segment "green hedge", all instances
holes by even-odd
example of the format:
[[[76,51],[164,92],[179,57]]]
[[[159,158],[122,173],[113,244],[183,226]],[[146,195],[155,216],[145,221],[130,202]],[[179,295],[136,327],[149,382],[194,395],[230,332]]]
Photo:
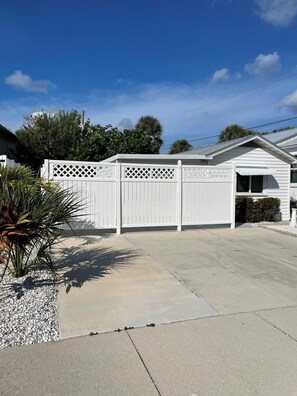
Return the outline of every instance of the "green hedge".
[[[280,213],[280,200],[277,198],[265,198],[254,200],[250,197],[237,197],[236,200],[236,214],[235,216],[236,222],[246,222],[251,223],[265,221],[275,221],[276,216]]]

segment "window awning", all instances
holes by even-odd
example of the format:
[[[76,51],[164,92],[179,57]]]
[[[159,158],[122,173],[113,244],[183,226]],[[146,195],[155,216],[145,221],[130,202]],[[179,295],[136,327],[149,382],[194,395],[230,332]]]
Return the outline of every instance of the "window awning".
[[[235,169],[239,174],[243,176],[270,175],[274,175],[278,172],[274,169],[272,169],[264,167],[239,167]]]

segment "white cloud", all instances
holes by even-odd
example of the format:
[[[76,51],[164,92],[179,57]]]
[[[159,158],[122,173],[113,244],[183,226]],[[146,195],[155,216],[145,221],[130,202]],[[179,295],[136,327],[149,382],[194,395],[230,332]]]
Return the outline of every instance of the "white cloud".
[[[213,75],[211,81],[214,82],[224,81],[228,81],[230,77],[229,73],[229,69],[227,68],[221,68],[223,69],[216,70]]]
[[[18,70],[7,77],[6,76],[5,82],[6,84],[11,86],[14,88],[25,90],[25,91],[30,92],[47,93],[49,88],[55,88],[55,84],[52,83],[48,80],[33,80],[30,76],[25,74],[22,71]]]
[[[164,138],[166,144],[182,137],[187,139],[215,135],[221,131],[227,124],[238,123],[247,127],[283,118],[289,117],[290,111],[287,107],[276,107],[280,101],[292,88],[292,79],[283,80],[261,86],[258,79],[242,79],[230,84],[211,84],[207,82],[198,84],[164,83],[134,85],[132,88],[120,90],[94,90],[86,96],[63,95],[55,96],[31,96],[6,100],[0,99],[0,115],[1,123],[14,130],[21,126],[24,115],[43,110],[51,114],[55,113],[58,109],[86,111],[86,116],[94,123],[117,126],[124,119],[129,118],[134,125],[141,115],[150,114],[160,119],[164,129]],[[203,140],[194,144],[207,144],[217,140],[215,138],[211,140]]]
[[[275,26],[285,27],[289,25],[297,15],[297,0],[254,0],[258,7],[257,14],[265,21]]]
[[[256,57],[254,62],[249,64],[245,64],[245,70],[250,74],[257,76],[264,76],[271,73],[280,71],[281,67],[280,57],[277,52],[274,52],[266,55],[264,54],[260,54]]]
[[[295,113],[297,113],[297,90],[286,96],[281,100],[280,105],[281,108],[285,108]]]

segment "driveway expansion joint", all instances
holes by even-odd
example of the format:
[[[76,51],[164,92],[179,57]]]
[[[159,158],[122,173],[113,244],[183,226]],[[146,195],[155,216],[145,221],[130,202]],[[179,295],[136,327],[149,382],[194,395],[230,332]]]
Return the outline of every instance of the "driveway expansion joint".
[[[297,339],[293,337],[289,334],[271,322],[257,313],[255,311],[253,314],[264,321],[265,322],[270,325],[274,328],[282,333],[294,341],[297,342]]]
[[[206,304],[214,311],[218,314],[216,315],[221,315],[221,313],[216,309],[212,306],[204,299],[187,285],[180,279],[176,277],[176,275],[170,271],[166,267],[162,265],[158,259],[154,257],[149,253],[142,248],[139,248],[135,243],[125,236],[124,237],[125,239],[132,244],[138,249],[140,249],[143,253],[149,257],[163,269],[168,273],[181,284],[196,297],[198,298]]]
[[[128,331],[129,330],[123,330],[125,331],[133,346],[136,352],[144,367],[157,392],[159,396],[162,396],[152,376],[141,355]]]

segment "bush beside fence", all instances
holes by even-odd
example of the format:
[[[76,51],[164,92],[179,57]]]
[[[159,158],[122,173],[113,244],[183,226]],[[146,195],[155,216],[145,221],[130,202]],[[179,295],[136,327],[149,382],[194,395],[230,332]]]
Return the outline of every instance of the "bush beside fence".
[[[277,216],[280,212],[280,200],[277,198],[264,198],[256,200],[250,197],[237,197],[236,200],[236,222],[243,222],[252,223],[264,221],[275,221]]]

